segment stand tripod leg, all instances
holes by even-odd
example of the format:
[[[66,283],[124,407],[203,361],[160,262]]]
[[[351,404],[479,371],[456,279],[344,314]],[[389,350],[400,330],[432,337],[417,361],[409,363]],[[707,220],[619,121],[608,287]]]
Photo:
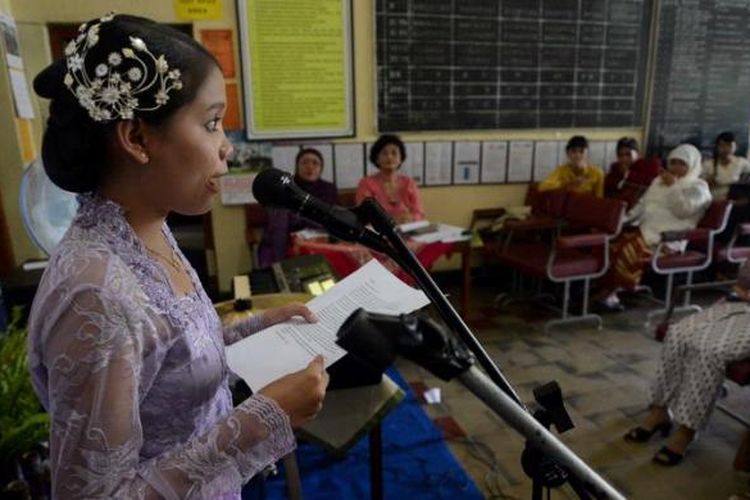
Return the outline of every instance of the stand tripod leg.
[[[556,460],[559,465],[566,468],[570,472],[569,476],[575,476],[582,490],[589,491],[596,498],[624,499],[624,497],[560,441],[531,415],[522,409],[506,394],[497,387],[489,377],[473,366],[457,377],[459,381],[500,416],[506,422],[519,432],[541,452]]]
[[[372,500],[383,500],[382,449],[382,431],[379,422],[371,430],[369,434],[370,475],[371,491],[371,496]]]

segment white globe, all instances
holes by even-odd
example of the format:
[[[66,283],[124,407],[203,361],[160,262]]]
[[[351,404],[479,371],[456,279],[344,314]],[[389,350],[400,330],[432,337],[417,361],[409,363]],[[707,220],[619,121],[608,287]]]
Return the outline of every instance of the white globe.
[[[60,241],[72,222],[78,207],[75,193],[62,190],[53,183],[46,174],[41,158],[37,158],[27,166],[22,178],[20,192],[20,201],[22,217],[26,230],[34,243],[49,256]]]

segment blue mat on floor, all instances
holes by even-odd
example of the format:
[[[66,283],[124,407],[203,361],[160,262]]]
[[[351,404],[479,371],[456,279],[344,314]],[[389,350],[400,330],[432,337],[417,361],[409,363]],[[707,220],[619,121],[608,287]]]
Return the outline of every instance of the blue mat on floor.
[[[404,400],[388,414],[382,422],[383,450],[383,481],[384,497],[388,499],[479,499],[483,498],[477,487],[454,457],[443,440],[442,435],[419,405],[411,389],[395,369],[389,369],[387,373],[406,393]],[[370,497],[369,441],[366,435],[341,459],[334,458],[320,447],[307,443],[301,443],[297,451],[304,499],[365,499]],[[267,499],[287,499],[285,476],[282,469],[279,475],[268,480],[265,484]]]

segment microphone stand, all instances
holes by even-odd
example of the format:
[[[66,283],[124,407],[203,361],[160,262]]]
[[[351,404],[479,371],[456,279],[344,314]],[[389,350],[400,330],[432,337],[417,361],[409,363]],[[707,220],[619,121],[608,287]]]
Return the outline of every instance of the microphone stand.
[[[494,383],[508,396],[521,407],[525,409],[524,405],[497,365],[493,361],[473,334],[442,291],[406,244],[397,231],[395,223],[376,201],[372,198],[367,198],[357,207],[353,210],[362,223],[369,224],[387,241],[388,245],[373,250],[385,253],[395,261],[415,279],[419,286],[435,306],[451,331],[456,332],[464,343],[476,357],[479,363]]]
[[[525,437],[534,459],[534,498],[540,498],[542,475],[546,474],[566,478],[568,470],[576,478],[570,483],[581,498],[590,498],[586,491],[591,491],[595,498],[607,498],[624,499],[622,495],[584,462],[545,427],[531,415],[510,384],[431,277],[398,233],[394,222],[374,199],[368,198],[353,210],[362,223],[370,224],[389,245],[378,244],[375,250],[386,254],[413,276],[421,288],[435,306],[450,330],[457,333],[485,371],[487,375],[473,366],[472,355],[466,354],[462,346],[443,335],[433,334],[425,336],[420,355],[407,356],[445,380],[455,377],[499,416]],[[565,469],[560,470],[555,461],[559,462]],[[354,317],[355,312],[341,329]]]

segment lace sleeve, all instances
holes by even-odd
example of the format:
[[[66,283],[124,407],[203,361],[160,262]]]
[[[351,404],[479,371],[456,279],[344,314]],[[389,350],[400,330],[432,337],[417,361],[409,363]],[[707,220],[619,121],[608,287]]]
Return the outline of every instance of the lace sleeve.
[[[249,398],[208,431],[171,450],[147,460],[139,456],[144,441],[138,405],[151,385],[166,352],[165,341],[141,308],[135,308],[128,297],[97,287],[91,286],[74,292],[64,306],[50,304],[49,311],[65,311],[49,322],[42,357],[48,373],[47,391],[51,421],[51,452],[53,497],[59,498],[215,498],[231,492],[231,485],[237,485],[293,449],[294,441],[288,418],[273,400],[257,395]]]
[[[223,336],[225,345],[230,345],[246,337],[263,329],[263,314],[258,314],[234,323],[223,328]]]

